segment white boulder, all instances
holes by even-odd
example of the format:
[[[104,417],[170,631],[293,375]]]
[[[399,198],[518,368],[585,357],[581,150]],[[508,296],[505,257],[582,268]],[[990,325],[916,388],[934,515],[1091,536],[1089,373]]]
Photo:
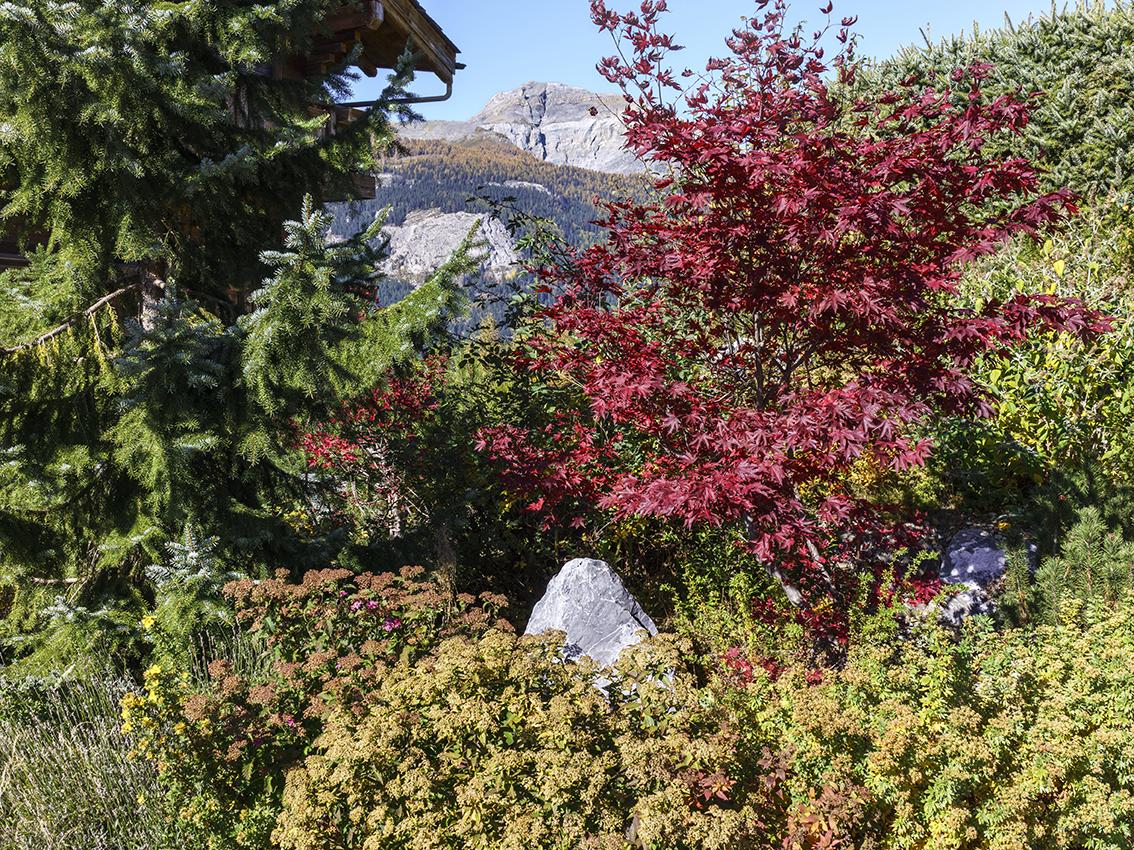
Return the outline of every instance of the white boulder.
[[[544,595],[533,609],[525,634],[535,635],[554,630],[566,632],[566,653],[571,659],[586,655],[602,666],[612,666],[623,649],[638,642],[643,631],[652,636],[658,634],[655,624],[625,587],[619,577],[606,562],[587,558],[579,558],[568,562],[551,580]]]

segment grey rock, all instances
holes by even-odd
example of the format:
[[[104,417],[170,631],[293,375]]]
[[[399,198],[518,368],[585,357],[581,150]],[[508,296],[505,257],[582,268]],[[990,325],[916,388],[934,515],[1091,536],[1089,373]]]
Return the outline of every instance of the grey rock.
[[[436,209],[411,211],[401,226],[388,226],[385,231],[390,236],[390,256],[384,268],[384,272],[400,279],[421,280],[429,276],[452,255],[479,219],[478,239],[485,243],[477,255],[481,262],[483,270],[488,276],[503,279],[519,260],[514,244],[504,225],[497,218],[465,212],[444,213]]]
[[[939,577],[945,584],[962,586],[947,597],[932,603],[922,610],[933,615],[941,624],[956,627],[974,615],[994,615],[997,607],[989,592],[990,588],[1003,577],[1006,568],[1007,556],[999,541],[990,531],[974,527],[964,529],[954,534],[945,547],[940,564]]]
[[[477,255],[485,276],[500,281],[510,276],[519,259],[515,245],[505,226],[495,217],[464,212],[444,213],[437,209],[411,211],[402,225],[388,225],[383,232],[390,240],[388,257],[381,268],[389,276],[412,283],[422,283],[453,254],[478,220],[480,224],[477,236],[484,244]],[[380,207],[373,201],[328,204],[333,217],[330,232],[332,239],[347,239],[369,225]]]
[[[930,605],[939,623],[954,627],[960,626],[966,619],[978,615],[991,615],[995,613],[995,604],[983,588],[968,588],[953,595],[939,604]]]
[[[501,183],[492,182],[485,185],[513,189],[525,189],[535,191],[548,196],[553,196],[552,191],[542,184],[534,183],[529,181],[513,180],[508,180]]]
[[[453,141],[485,133],[495,134],[544,161],[605,172],[630,174],[644,172],[646,165],[625,148],[622,115],[625,105],[622,95],[601,95],[585,90],[557,83],[529,82],[519,88],[495,95],[479,113],[467,122],[442,121],[422,122],[405,126],[398,131],[403,138],[434,139]]]
[[[568,562],[551,580],[544,595],[535,606],[525,631],[528,636],[555,630],[566,632],[566,653],[571,659],[586,655],[602,666],[612,666],[623,649],[638,642],[642,630],[652,636],[658,634],[655,624],[625,587],[619,577],[606,562],[581,557]]]
[[[968,528],[956,533],[950,540],[943,555],[940,573],[941,580],[950,584],[963,584],[973,589],[986,588],[1003,577],[1006,567],[1007,555],[1001,544],[991,532],[978,528]]]

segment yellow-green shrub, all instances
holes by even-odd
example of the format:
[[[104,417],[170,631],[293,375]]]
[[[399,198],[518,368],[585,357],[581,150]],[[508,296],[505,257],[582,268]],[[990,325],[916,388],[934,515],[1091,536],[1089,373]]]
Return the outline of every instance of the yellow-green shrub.
[[[855,642],[842,669],[768,665],[732,652],[718,670],[693,664],[689,646],[662,637],[627,650],[614,672],[562,660],[558,635],[520,638],[481,612],[464,623],[427,617],[436,594],[416,577],[347,577],[324,571],[298,586],[277,582],[243,588],[276,660],[260,677],[242,677],[226,666],[205,686],[161,670],[150,670],[145,694],[128,698],[125,713],[143,755],[155,762],[166,793],[194,847],[299,850],[600,850],[748,850],[856,847],[880,850],[1102,850],[1134,847],[1134,597],[1128,595],[1052,625],[1002,632],[972,622],[959,636],[928,624],[898,628],[891,612],[878,615],[869,640]],[[384,622],[395,602],[400,623],[421,623],[420,638],[389,653]],[[419,616],[401,603],[426,602]],[[371,650],[354,652],[360,638]]]
[[[137,740],[136,755],[152,762],[176,821],[188,838],[181,850],[259,850],[268,848],[279,810],[284,774],[310,752],[332,711],[364,713],[377,684],[390,668],[410,668],[447,635],[480,635],[492,624],[499,599],[483,593],[479,604],[471,597],[450,598],[436,578],[409,566],[396,573],[354,575],[343,569],[311,571],[297,584],[282,575],[267,581],[240,580],[226,585],[242,630],[243,651],[211,661],[206,676],[190,676],[158,664],[146,671],[143,693],[127,694],[121,703],[124,726]]]
[[[981,428],[970,426],[958,446],[949,446],[963,435],[941,434],[946,443],[942,464],[956,464],[953,475],[964,476],[991,457],[1001,472],[1042,478],[1055,470],[1066,472],[1095,463],[1110,480],[1129,485],[1134,453],[1134,291],[1134,214],[1122,199],[1110,199],[1089,207],[1062,232],[1054,232],[1042,243],[1020,240],[968,269],[961,292],[962,306],[980,309],[991,302],[1004,302],[1027,290],[1080,299],[1111,317],[1112,331],[1090,340],[1077,340],[1064,333],[1038,332],[1008,352],[984,357],[975,365],[974,376],[987,386],[995,403],[996,417]]]
[[[652,850],[838,846],[928,850],[1129,848],[1134,838],[1134,604],[1131,600],[1088,625],[1074,623],[999,634],[973,625],[958,638],[932,627],[919,627],[889,643],[860,646],[842,670],[787,669],[775,677],[755,665],[749,682],[699,684],[675,645],[659,639],[626,653],[606,698],[591,685],[594,668],[562,664],[554,642],[491,632],[479,639],[454,638],[416,666],[400,665],[381,681],[367,717],[336,713],[307,759],[289,774],[275,840],[286,850],[431,850],[435,848],[648,848]]]
[[[479,639],[453,638],[417,667],[399,666],[382,679],[368,715],[360,720],[340,711],[315,744],[319,751],[288,775],[276,841],[286,850],[351,847],[378,850],[442,848],[498,848],[504,850],[623,848],[630,833],[639,846],[678,848],[736,848],[768,836],[759,823],[771,800],[768,789],[739,758],[737,731],[711,691],[700,689],[683,669],[676,649],[663,641],[631,653],[603,694],[592,683],[598,672],[593,666],[563,662],[557,637],[525,638],[494,630]]]
[[[801,670],[791,671],[772,683],[764,677],[751,683],[733,706],[750,739],[760,743],[775,738],[790,756],[785,786],[793,800],[805,800],[823,786],[856,785],[867,790],[858,825],[847,836],[858,846],[928,850],[1008,850],[1012,848],[1127,848],[1134,845],[1134,609],[1134,601],[1130,600],[1087,626],[1071,624],[1003,633],[969,631],[957,642],[945,633],[927,630],[901,646],[859,646],[843,671],[826,674],[822,682],[809,687]]]

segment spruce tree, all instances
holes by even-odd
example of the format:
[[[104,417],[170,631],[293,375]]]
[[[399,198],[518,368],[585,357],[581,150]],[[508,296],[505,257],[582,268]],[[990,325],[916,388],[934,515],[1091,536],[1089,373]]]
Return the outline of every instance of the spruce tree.
[[[469,263],[464,248],[394,319],[372,308],[383,244],[376,225],[341,245],[327,242],[327,217],[312,200],[347,196],[353,174],[372,167],[374,154],[393,141],[391,118],[406,117],[402,95],[412,76],[409,51],[376,108],[347,124],[331,122],[334,100],[349,86],[353,53],[333,68],[291,77],[270,73],[275,61],[305,54],[324,32],[324,20],[343,0],[277,0],[268,3],[135,0],[32,0],[0,7],[0,228],[18,237],[31,262],[0,277],[0,582],[16,589],[4,632],[11,638],[43,627],[45,604],[58,595],[75,609],[138,612],[153,601],[156,588],[146,573],[190,527],[215,542],[213,553],[228,569],[248,573],[279,567],[299,569],[333,558],[336,541],[304,539],[283,519],[290,505],[303,498],[304,480],[292,448],[294,418],[319,414],[374,378],[374,371],[422,350],[460,302],[458,282]],[[20,639],[6,653],[26,656],[38,647],[67,652],[67,641]],[[89,629],[71,650],[90,647]],[[366,356],[377,349],[394,353],[386,359]]]

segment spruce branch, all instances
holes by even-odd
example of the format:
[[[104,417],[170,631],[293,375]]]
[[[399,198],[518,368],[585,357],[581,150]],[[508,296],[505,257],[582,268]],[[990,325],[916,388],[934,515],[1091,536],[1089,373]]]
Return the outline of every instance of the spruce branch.
[[[10,355],[34,348],[39,346],[71,328],[82,319],[90,316],[109,303],[139,288],[142,281],[138,281],[108,294],[99,299],[81,312],[75,314],[62,323],[31,341],[3,349],[2,353]]]

